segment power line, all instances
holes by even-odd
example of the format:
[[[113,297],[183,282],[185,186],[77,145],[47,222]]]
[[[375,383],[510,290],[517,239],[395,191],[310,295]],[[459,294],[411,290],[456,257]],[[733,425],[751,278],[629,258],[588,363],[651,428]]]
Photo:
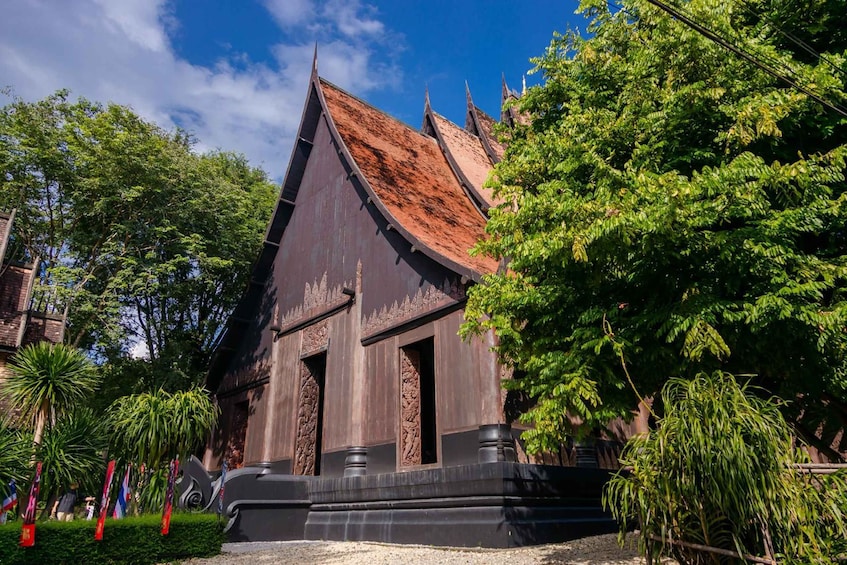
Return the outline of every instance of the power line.
[[[765,22],[773,29],[787,39],[791,41],[818,60],[824,62],[838,72],[847,76],[847,72],[831,61],[829,58],[825,57],[804,41],[792,34],[783,30],[765,14],[758,14],[751,9],[743,0],[740,0],[739,3],[745,11]]]
[[[847,118],[847,109],[832,103],[791,79],[770,68],[752,55],[725,40],[714,32],[702,25],[695,22],[674,8],[658,0],[646,0],[651,4],[661,9],[707,38],[743,58],[768,74],[805,94],[814,100],[841,115]]]

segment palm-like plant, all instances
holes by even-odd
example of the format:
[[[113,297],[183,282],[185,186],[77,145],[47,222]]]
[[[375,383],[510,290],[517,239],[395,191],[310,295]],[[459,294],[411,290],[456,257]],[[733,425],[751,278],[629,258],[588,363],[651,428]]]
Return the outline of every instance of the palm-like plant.
[[[149,484],[142,496],[142,506],[147,508],[160,507],[164,489],[167,462],[175,456],[184,458],[206,439],[216,423],[218,410],[204,389],[196,388],[190,390],[171,393],[162,390],[125,396],[118,399],[109,407],[109,420],[113,452],[126,461],[145,464],[151,475]]]
[[[19,485],[23,484],[27,477],[27,468],[30,456],[29,447],[31,440],[27,438],[25,433],[11,427],[4,419],[0,417],[0,499],[8,495],[8,484],[13,478]]]
[[[42,491],[54,497],[74,483],[78,483],[84,492],[96,493],[100,487],[105,468],[105,464],[103,455],[109,444],[104,422],[90,408],[80,407],[72,410],[57,420],[56,424],[48,428],[44,435],[42,443],[37,447],[36,454],[37,459],[43,462]]]
[[[782,554],[788,561],[834,563],[847,546],[847,476],[838,473],[822,479],[797,473],[793,466],[804,457],[793,446],[790,429],[780,413],[778,399],[763,399],[746,386],[739,385],[732,375],[719,372],[712,375],[701,374],[690,380],[671,378],[661,392],[665,415],[649,435],[632,437],[619,460],[628,469],[615,476],[608,484],[603,498],[626,532],[628,522],[635,517],[642,532],[640,550],[646,554],[671,554],[682,563],[712,562],[698,551],[666,543],[651,544],[651,539],[690,542],[745,554]]]
[[[100,379],[87,357],[76,349],[60,344],[51,344],[46,341],[21,348],[13,357],[9,366],[10,373],[3,384],[2,392],[10,404],[19,410],[22,422],[31,426],[34,431],[33,441],[37,445],[41,443],[45,428],[49,424],[55,423],[56,419],[95,391],[99,383]]]

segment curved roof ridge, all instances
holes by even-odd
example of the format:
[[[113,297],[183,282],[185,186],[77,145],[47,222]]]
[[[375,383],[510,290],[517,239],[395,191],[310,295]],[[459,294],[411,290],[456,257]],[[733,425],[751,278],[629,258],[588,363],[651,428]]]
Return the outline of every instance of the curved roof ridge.
[[[484,185],[491,170],[492,166],[482,142],[479,137],[458,126],[447,118],[428,107],[433,129],[442,151],[462,184],[481,212],[487,216],[488,209],[500,203],[494,197],[490,190],[485,189]]]
[[[465,129],[478,137],[481,141],[492,164],[497,164],[501,159],[504,152],[502,147],[496,139],[493,132],[494,119],[487,114],[473,103],[472,97],[468,83],[466,81],[466,95],[467,105],[466,124]]]

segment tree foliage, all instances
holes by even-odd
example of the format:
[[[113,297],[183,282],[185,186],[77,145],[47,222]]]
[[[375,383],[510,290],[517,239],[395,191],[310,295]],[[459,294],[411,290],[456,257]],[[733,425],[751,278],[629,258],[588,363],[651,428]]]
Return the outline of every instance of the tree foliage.
[[[46,428],[53,426],[60,417],[70,412],[94,393],[101,380],[88,358],[80,351],[63,344],[52,344],[48,342],[38,342],[24,347],[14,354],[9,365],[9,374],[0,387],[0,395],[19,412],[19,418],[24,427],[33,431],[35,444],[39,444]]]
[[[499,337],[498,355],[525,375],[509,383],[539,400],[525,418],[537,426],[528,435],[531,447],[541,448],[557,442],[579,422],[583,431],[629,413],[638,402],[634,389],[652,395],[667,378],[720,369],[738,374],[754,374],[767,390],[793,400],[796,413],[814,404],[844,414],[847,385],[847,260],[847,183],[847,120],[641,0],[626,0],[616,12],[599,0],[585,0],[579,9],[591,20],[588,38],[573,32],[555,36],[545,54],[534,61],[544,85],[529,89],[518,105],[530,120],[504,133],[509,148],[489,183],[505,203],[491,212],[487,238],[475,251],[508,260],[508,271],[488,276],[470,291],[464,335],[493,328]],[[841,22],[847,7],[843,0],[733,0],[689,0],[678,5],[688,15],[833,103],[847,103],[847,42]],[[815,58],[786,37],[798,36],[824,56]]]
[[[731,375],[718,372],[711,375],[701,374],[690,380],[671,378],[661,392],[665,413],[652,434],[632,437],[621,456],[621,462],[629,470],[612,478],[604,493],[604,502],[620,522],[623,535],[634,517],[642,533],[639,537],[640,551],[674,556],[682,563],[717,563],[701,552],[659,541],[696,543],[749,555],[780,555],[780,562],[835,563],[847,547],[847,474],[826,475],[799,473],[793,465],[804,460],[794,448],[790,429],[779,409],[780,400],[757,397],[748,386],[740,386]]]
[[[82,99],[71,103],[63,90],[34,104],[16,98],[0,111],[0,209],[18,208],[12,252],[22,259],[40,259],[39,282],[36,288],[38,307],[69,312],[67,342],[93,351],[100,359],[113,360],[127,356],[133,348],[145,354],[143,387],[189,388],[201,378],[212,345],[242,291],[271,210],[275,189],[263,172],[249,166],[243,156],[217,151],[201,155],[192,152],[192,140],[182,132],[167,132],[136,115],[130,108],[114,104],[102,105]]]

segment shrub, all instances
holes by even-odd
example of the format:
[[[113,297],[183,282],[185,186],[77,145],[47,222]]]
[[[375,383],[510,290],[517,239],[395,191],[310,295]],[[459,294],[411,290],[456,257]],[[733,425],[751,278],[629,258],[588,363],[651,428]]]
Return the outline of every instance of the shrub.
[[[207,514],[175,514],[172,519],[169,536],[160,535],[161,517],[153,515],[126,518],[121,520],[107,519],[102,542],[93,540],[96,521],[48,522],[39,522],[36,527],[36,545],[31,548],[22,548],[18,546],[21,527],[20,521],[0,526],[0,561],[3,565],[46,564],[126,563],[131,564],[153,564],[194,557],[212,556],[219,553],[224,537],[218,516]]]
[[[789,426],[780,413],[778,400],[758,398],[745,386],[740,386],[732,375],[719,372],[712,375],[701,374],[691,380],[671,379],[661,391],[665,414],[650,435],[632,437],[619,459],[626,470],[613,477],[604,493],[604,503],[621,523],[623,533],[635,518],[642,531],[640,547],[642,554],[672,555],[683,563],[713,562],[694,551],[663,543],[650,544],[650,537],[701,544],[750,555],[767,555],[769,546],[783,560],[833,564],[844,551],[847,537],[847,481],[846,475],[815,476],[799,473],[792,467],[803,456],[794,448]]]

